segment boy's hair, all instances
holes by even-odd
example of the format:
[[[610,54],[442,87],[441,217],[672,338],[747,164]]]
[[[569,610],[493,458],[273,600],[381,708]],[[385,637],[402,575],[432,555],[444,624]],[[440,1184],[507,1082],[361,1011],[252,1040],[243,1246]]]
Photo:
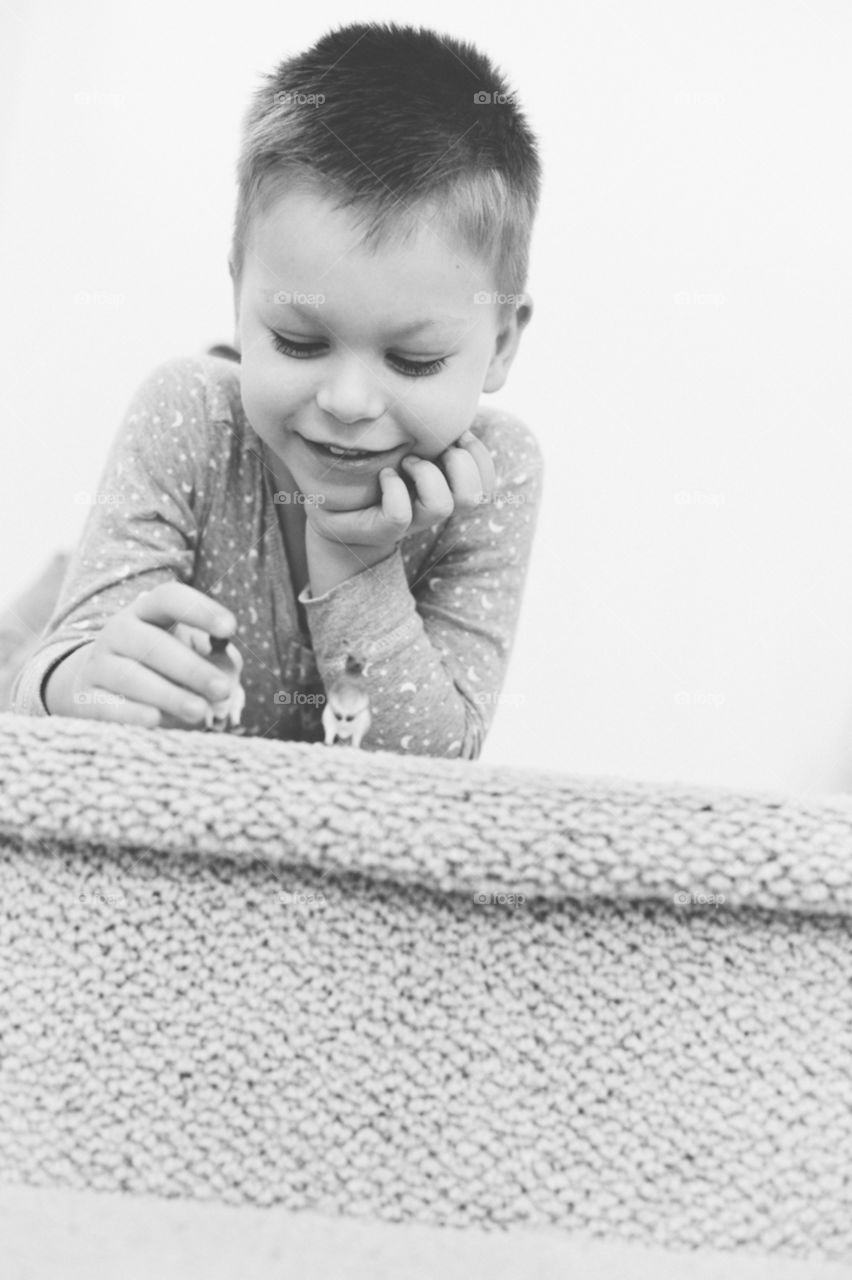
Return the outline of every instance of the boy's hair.
[[[335,208],[351,208],[358,225],[367,227],[360,243],[370,251],[394,238],[405,240],[434,209],[439,233],[457,234],[470,251],[491,264],[497,290],[511,298],[499,310],[513,310],[526,285],[531,232],[540,194],[541,172],[536,141],[505,82],[489,60],[473,46],[427,29],[395,24],[356,23],[331,31],[305,52],[282,61],[255,92],[244,118],[242,143],[237,166],[238,194],[231,250],[232,271],[239,283],[252,221],[288,190],[305,188],[331,200]],[[473,289],[491,291],[490,281],[482,279]]]

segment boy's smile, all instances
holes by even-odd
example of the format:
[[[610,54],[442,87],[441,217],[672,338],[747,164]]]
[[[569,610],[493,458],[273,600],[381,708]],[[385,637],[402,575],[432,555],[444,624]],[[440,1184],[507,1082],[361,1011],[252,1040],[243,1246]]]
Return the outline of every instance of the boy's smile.
[[[497,306],[476,303],[475,294],[494,289],[491,269],[462,246],[452,242],[437,217],[427,229],[425,216],[408,240],[392,240],[371,252],[357,243],[363,231],[347,209],[334,210],[331,202],[312,190],[293,189],[278,199],[253,222],[240,283],[235,282],[236,344],[241,353],[241,390],[244,409],[252,426],[302,493],[323,494],[327,510],[351,510],[381,502],[379,471],[387,465],[397,469],[408,453],[435,460],[472,424],[481,394],[501,388],[531,309],[529,298],[499,329]],[[335,456],[329,446],[359,451],[358,457]]]

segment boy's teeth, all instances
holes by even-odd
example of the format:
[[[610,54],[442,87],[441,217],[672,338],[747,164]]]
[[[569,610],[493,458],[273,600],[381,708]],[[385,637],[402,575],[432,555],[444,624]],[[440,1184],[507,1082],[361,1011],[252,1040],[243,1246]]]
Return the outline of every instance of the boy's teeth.
[[[331,445],[326,445],[325,448],[330,452],[338,456],[359,456],[365,452],[365,451],[351,449],[346,449]]]

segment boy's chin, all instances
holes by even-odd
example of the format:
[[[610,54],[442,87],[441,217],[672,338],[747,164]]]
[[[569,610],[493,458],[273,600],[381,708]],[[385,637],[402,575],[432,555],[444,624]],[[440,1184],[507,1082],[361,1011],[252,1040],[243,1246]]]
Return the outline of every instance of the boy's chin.
[[[381,485],[377,474],[346,478],[340,478],[330,474],[319,481],[314,477],[294,475],[300,491],[322,505],[326,511],[352,511],[381,504]]]

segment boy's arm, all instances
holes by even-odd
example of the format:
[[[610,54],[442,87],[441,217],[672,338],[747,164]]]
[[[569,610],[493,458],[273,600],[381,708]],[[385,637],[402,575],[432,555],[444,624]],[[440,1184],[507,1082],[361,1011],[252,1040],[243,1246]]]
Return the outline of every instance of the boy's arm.
[[[37,647],[18,674],[11,691],[11,710],[28,715],[65,714],[77,653],[102,628],[110,616],[141,593],[167,580],[191,581],[198,527],[197,513],[206,500],[208,443],[205,438],[206,408],[204,375],[198,359],[180,358],[162,363],[141,383],[131,399],[104,466],[96,494],[63,581],[58,600]]]
[[[494,500],[467,515],[447,519],[425,557],[417,577],[409,583],[400,546],[376,564],[352,568],[352,575],[316,598],[307,587],[298,597],[305,608],[318,668],[326,688],[343,669],[347,653],[370,664],[364,674],[370,699],[371,725],[362,747],[445,757],[478,758],[493,716],[511,652],[536,525],[542,485],[542,457],[534,436],[522,423],[506,414],[498,413],[473,429],[492,454],[498,476]]]

